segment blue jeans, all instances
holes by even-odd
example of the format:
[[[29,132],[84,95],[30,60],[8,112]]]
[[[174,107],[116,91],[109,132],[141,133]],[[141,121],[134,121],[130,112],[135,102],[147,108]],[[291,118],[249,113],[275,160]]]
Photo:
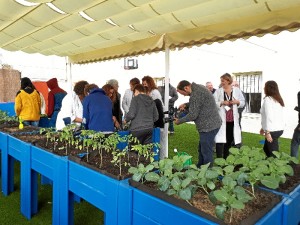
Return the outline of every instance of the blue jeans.
[[[214,162],[213,155],[213,148],[215,136],[216,136],[219,130],[219,128],[218,128],[208,132],[199,132],[200,138],[198,149],[198,154],[199,152],[197,167],[201,167],[200,166],[205,164],[210,163],[210,166],[213,166],[213,160]]]
[[[298,158],[298,153],[300,142],[300,124],[298,124],[294,131],[293,136],[291,142],[291,156]]]
[[[23,124],[28,126],[29,125],[33,126],[38,127],[39,123],[39,121],[23,121]]]

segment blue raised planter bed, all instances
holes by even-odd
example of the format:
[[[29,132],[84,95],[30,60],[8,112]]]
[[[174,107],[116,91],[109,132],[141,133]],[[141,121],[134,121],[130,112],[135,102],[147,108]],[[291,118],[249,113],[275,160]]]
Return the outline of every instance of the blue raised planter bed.
[[[283,217],[282,224],[285,225],[299,225],[300,223],[300,185],[299,185],[295,188],[289,193],[285,193],[272,190],[271,189],[263,188],[262,189],[272,192],[280,196],[282,196],[283,200],[283,208],[282,213]]]
[[[39,173],[47,178],[52,181],[53,189],[53,196],[52,205],[53,203],[52,212],[52,224],[68,224],[67,208],[68,200],[68,196],[66,195],[68,187],[68,161],[66,157],[62,157],[32,145],[31,150],[31,173],[35,174],[34,178],[28,183],[31,184],[32,195],[33,197],[32,199],[35,209],[32,213],[37,213],[37,173]]]
[[[74,210],[73,207],[73,198],[72,198],[74,194],[80,197],[104,212],[105,214],[105,219],[104,221],[106,225],[112,225],[117,224],[118,218],[117,214],[118,210],[118,190],[120,181],[109,176],[105,175],[86,166],[73,161],[69,161],[69,193],[70,198],[69,207],[69,224],[74,224],[73,217]]]
[[[3,142],[3,146],[1,151],[2,157],[2,178],[1,176],[2,182],[2,191],[5,196],[9,195],[14,189],[14,161],[16,160],[20,161],[21,171],[21,179],[20,183],[21,189],[21,212],[25,217],[30,218],[30,210],[33,208],[31,204],[32,201],[31,196],[31,190],[28,186],[28,182],[31,178],[31,174],[29,173],[30,169],[30,153],[31,145],[16,138],[9,135],[5,135],[1,134],[1,142]],[[7,147],[5,147],[5,142]]]
[[[204,213],[200,213],[195,211],[191,212],[185,209],[178,206],[175,200],[171,197],[165,195],[162,200],[155,191],[145,192],[144,190],[140,190],[140,187],[131,187],[132,189],[131,200],[132,198],[132,209],[130,221],[124,224],[138,225],[142,224],[149,225],[155,225],[162,224],[167,225],[192,224],[203,225],[218,224],[222,224],[222,221]],[[266,211],[259,220],[254,223],[249,224],[266,225],[282,225],[284,220],[283,206],[287,200],[284,196],[283,199],[275,204],[274,206],[269,209],[266,209]],[[122,213],[120,217],[126,218]],[[155,209],[156,213],[155,211],[148,209]]]

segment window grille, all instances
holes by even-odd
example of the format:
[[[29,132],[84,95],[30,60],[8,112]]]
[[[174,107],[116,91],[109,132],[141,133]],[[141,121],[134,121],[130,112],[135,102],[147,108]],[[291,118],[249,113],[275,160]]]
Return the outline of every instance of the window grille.
[[[260,113],[262,94],[262,88],[263,90],[262,83],[262,71],[254,71],[252,72],[245,72],[233,73],[234,77],[235,76],[236,80],[239,84],[241,90],[245,93],[246,99],[245,98],[246,104],[245,111],[243,112],[254,113]]]

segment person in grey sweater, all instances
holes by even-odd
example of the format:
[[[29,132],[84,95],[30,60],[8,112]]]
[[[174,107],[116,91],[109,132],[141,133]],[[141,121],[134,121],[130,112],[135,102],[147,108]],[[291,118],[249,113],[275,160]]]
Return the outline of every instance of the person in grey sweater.
[[[158,120],[159,115],[157,110],[156,105],[151,97],[147,95],[144,86],[138,83],[133,90],[134,96],[132,99],[129,110],[125,118],[125,123],[131,122],[129,128],[131,134],[139,140],[141,144],[148,144],[152,142],[152,133],[154,122]]]
[[[213,151],[214,139],[220,128],[222,123],[222,121],[219,115],[217,107],[213,96],[209,90],[205,86],[194,83],[190,83],[189,81],[183,80],[178,83],[177,90],[181,95],[190,96],[189,103],[186,103],[179,106],[180,110],[181,109],[185,108],[188,104],[189,108],[189,113],[185,116],[180,119],[176,118],[174,123],[178,125],[190,121],[194,121],[195,124],[200,136],[200,139],[198,149],[199,154],[197,166],[200,167],[200,166],[209,163],[211,167],[213,164]]]

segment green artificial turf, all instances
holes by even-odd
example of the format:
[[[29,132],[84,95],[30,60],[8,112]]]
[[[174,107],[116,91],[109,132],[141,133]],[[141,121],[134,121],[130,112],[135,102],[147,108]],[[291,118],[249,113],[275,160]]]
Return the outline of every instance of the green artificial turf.
[[[199,136],[194,124],[183,124],[179,125],[175,125],[175,134],[171,135],[169,133],[169,159],[175,154],[173,150],[176,148],[180,152],[185,152],[192,156],[193,156],[192,160],[196,165],[198,158],[198,150]],[[242,144],[246,146],[252,147],[263,148],[263,144],[260,143],[260,141],[264,140],[264,136],[257,134],[242,132]],[[280,138],[279,143],[280,151],[283,151],[290,155],[290,145],[291,139],[284,138]],[[299,158],[300,160],[300,153]]]
[[[26,224],[35,225],[52,225],[52,185],[41,185],[39,180],[38,193],[38,213],[28,220],[20,213],[20,163],[16,162],[14,169],[14,191],[10,195],[5,197],[1,192],[0,197],[0,225],[28,225]],[[74,203],[74,224],[83,225],[81,224],[90,225],[99,225],[103,224],[103,212],[92,205],[85,201],[81,201],[80,203]],[[1,185],[1,178],[0,180],[0,187]]]
[[[31,220],[27,220],[20,212],[20,164],[15,162],[15,175],[14,179],[15,191],[6,197],[1,192],[0,197],[0,225],[25,225],[29,224],[36,225],[52,225],[52,185],[39,185],[38,191],[38,213],[33,216]],[[173,151],[175,147],[180,152],[185,152],[194,157],[192,159],[193,163],[197,163],[198,155],[198,147],[199,137],[194,124],[183,124],[181,125],[175,125],[175,135],[169,135],[169,158],[173,157],[175,153]],[[93,206],[85,201],[81,201],[81,203],[75,203],[74,212],[74,223],[80,225],[84,224],[86,225],[103,224],[103,212]],[[262,144],[258,143],[263,140],[263,136],[257,134],[247,133],[242,133],[243,145],[244,145],[262,148]],[[290,154],[290,139],[280,138],[280,150]],[[1,178],[0,180],[0,186],[1,184]]]

